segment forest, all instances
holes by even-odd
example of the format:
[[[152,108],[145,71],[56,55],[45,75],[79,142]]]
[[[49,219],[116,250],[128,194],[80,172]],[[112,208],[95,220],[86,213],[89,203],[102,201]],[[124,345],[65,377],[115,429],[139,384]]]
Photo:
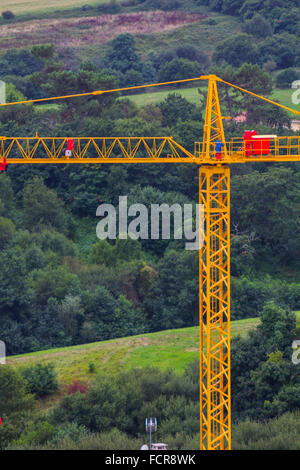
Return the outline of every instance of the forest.
[[[184,240],[97,240],[97,208],[102,202],[117,205],[119,196],[127,196],[129,203],[154,204],[195,204],[198,200],[198,169],[196,165],[171,164],[145,165],[10,165],[0,176],[0,292],[1,340],[5,342],[8,356],[198,325],[198,251],[185,251]],[[300,189],[300,169],[297,163],[232,165],[231,202],[231,230],[232,320],[260,317],[261,324],[246,337],[232,339],[232,411],[234,424],[233,439],[234,448],[299,448],[300,368],[291,361],[293,341],[300,335],[294,312],[300,309],[299,207]],[[240,23],[239,31],[218,41],[212,51],[188,41],[165,48],[152,48],[148,55],[141,50],[138,36],[125,32],[95,49],[89,58],[74,57],[51,42],[34,44],[27,48],[12,47],[0,53],[1,80],[7,82],[7,101],[11,102],[187,78],[214,72],[227,81],[265,96],[284,91],[300,78],[300,2],[247,0],[200,0],[179,2],[175,0],[129,0],[98,5],[97,15],[157,10],[204,14],[207,27],[214,28],[220,15]],[[112,376],[96,376],[91,387],[75,386],[45,414],[35,404],[59,390],[54,364],[32,366],[19,372],[8,366],[0,366],[0,410],[4,409],[11,426],[0,428],[1,448],[58,448],[63,444],[64,448],[136,448],[142,444],[143,419],[150,411],[161,417],[160,438],[168,441],[170,448],[190,449],[199,446],[199,400],[198,363],[192,363],[180,377],[171,370],[142,369]],[[203,135],[206,89],[199,83],[197,101],[191,102],[180,93],[187,87],[170,86],[160,103],[138,106],[132,98],[133,92],[100,95],[42,105],[28,104],[0,108],[0,136],[10,136],[171,136],[191,152]],[[233,116],[245,115],[245,122],[230,120],[224,122],[226,138],[241,137],[246,129],[256,129],[260,134],[297,135],[290,126],[291,114],[233,90],[220,84],[219,91],[223,114]],[[95,8],[74,7],[73,16],[95,14]],[[6,19],[2,13],[1,25],[20,21],[16,15]]]

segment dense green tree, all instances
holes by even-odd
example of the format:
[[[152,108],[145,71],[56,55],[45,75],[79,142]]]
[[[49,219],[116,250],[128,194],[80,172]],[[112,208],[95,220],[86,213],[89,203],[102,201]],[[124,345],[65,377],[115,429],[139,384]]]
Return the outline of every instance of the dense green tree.
[[[7,11],[3,11],[2,14],[3,19],[9,21],[7,20],[11,20],[14,19],[15,15],[14,14],[11,10],[5,10]]]
[[[106,240],[98,240],[93,246],[92,250],[90,254],[89,259],[90,263],[92,263],[109,266],[114,266],[116,261],[115,256],[115,251],[113,245],[112,245]]]
[[[233,427],[232,446],[233,450],[277,450],[299,450],[299,411],[292,413],[286,413],[278,418],[263,422],[259,420],[253,421],[248,419],[234,425]],[[299,396],[299,392],[293,395],[295,399]]]
[[[122,34],[116,37],[111,43],[111,47],[106,54],[103,61],[105,66],[111,69],[119,71],[125,73],[130,70],[134,70],[140,72],[142,69],[142,64],[137,52],[135,41],[134,37],[130,34]]]
[[[275,33],[287,32],[291,34],[295,34],[295,30],[297,30],[297,25],[299,25],[300,17],[300,15],[299,8],[295,7],[297,8],[287,8],[283,10],[277,22],[275,22]]]
[[[38,45],[34,45],[31,50],[31,53],[36,57],[39,59],[48,59],[52,57],[53,57],[55,50],[55,46],[52,44],[40,44]]]
[[[75,72],[66,69],[62,62],[57,62],[53,60],[48,60],[41,71],[32,75],[32,82],[35,86],[40,87],[47,96],[57,96],[76,93],[83,93],[116,88],[114,77],[106,75],[102,70],[90,70],[85,68],[81,68]],[[102,114],[105,107],[109,106],[116,100],[116,94],[100,94],[69,101],[62,104],[62,114],[65,120],[76,120],[76,118],[84,116],[98,116]]]
[[[253,245],[260,253],[272,253],[273,258],[276,252],[277,260],[281,258],[287,261],[292,260],[298,243],[298,217],[296,211],[296,200],[299,189],[298,174],[287,168],[273,168],[261,173],[254,171],[247,175],[233,177],[232,182],[232,222],[236,224],[240,233],[253,234],[255,239]]]
[[[286,33],[280,34],[275,34],[267,38],[263,41],[259,43],[258,48],[258,54],[260,59],[263,63],[269,60],[274,60],[278,68],[289,68],[295,66],[297,66],[299,61],[298,57],[299,39],[295,35]]]
[[[273,87],[273,83],[271,74],[262,69],[259,65],[255,64],[243,63],[239,69],[235,71],[233,79],[235,84],[238,84],[240,87],[245,88],[254,93],[260,94],[267,95],[271,94]]]
[[[66,295],[79,293],[79,284],[77,276],[69,271],[66,265],[61,265],[56,267],[50,266],[44,267],[46,268],[32,271],[30,278],[30,284],[34,291],[38,301],[41,304],[46,304],[49,298],[51,297],[62,300]]]
[[[120,295],[116,298],[104,287],[100,286],[95,289],[93,295],[87,294],[83,297],[83,307],[85,311],[85,315],[81,327],[81,336],[84,341],[93,341],[106,340],[115,337],[120,337],[133,335],[145,332],[145,320],[143,312],[134,306],[131,301],[125,298],[124,295]]]
[[[3,217],[0,217],[0,250],[4,249],[11,244],[16,231],[16,230],[15,226],[11,220]]]
[[[298,375],[297,376],[298,383],[292,385],[289,383],[284,385],[280,390],[277,395],[273,396],[273,400],[271,401],[265,400],[265,411],[268,417],[276,417],[288,411],[299,411],[300,405],[300,401],[299,397],[300,387],[299,381],[300,379],[298,370],[297,369],[293,372]],[[295,377],[294,380],[295,383]]]
[[[233,415],[235,419],[247,416],[254,418],[271,416],[272,402],[287,386],[299,384],[299,376],[290,360],[290,350],[295,331],[295,317],[286,310],[281,308],[273,302],[266,302],[261,314],[261,325],[255,330],[249,333],[249,337],[243,338],[239,337],[232,340],[231,356],[232,360],[232,403]],[[283,406],[281,412],[295,409],[295,401],[290,409]],[[275,400],[273,411],[276,407]]]
[[[158,434],[158,440],[167,432],[174,437],[178,432],[178,426],[189,435],[197,433],[199,425],[199,412],[198,399],[199,387],[187,373],[177,377],[170,369],[164,372],[154,368],[139,368],[119,374],[115,377],[100,377],[90,389],[87,394],[77,394],[64,398],[59,405],[54,408],[52,415],[52,422],[61,425],[70,422],[75,422],[86,427],[90,432],[106,432],[116,427],[122,432],[126,432],[134,438],[144,432],[144,416],[156,415],[160,423]]]
[[[22,378],[21,374],[12,368],[6,365],[2,365],[0,368],[0,404],[2,424],[0,428],[0,448],[3,449],[7,446],[10,441],[17,438],[25,428],[27,424],[29,416],[29,412],[33,410],[33,396],[28,393],[25,379]]]
[[[290,379],[290,361],[284,361],[282,360],[276,361],[269,357],[269,359],[261,364],[256,370],[251,372],[251,379],[254,383],[256,396],[261,401],[271,400],[279,391]]]
[[[263,333],[265,340],[267,349],[273,352],[278,350],[284,352],[286,358],[290,356],[290,350],[294,333],[296,328],[296,319],[294,314],[289,312],[275,304],[274,302],[270,301],[265,304],[265,305],[261,313],[261,323],[260,327]]]
[[[255,250],[252,245],[252,241],[250,236],[244,235],[235,235],[231,237],[231,274],[234,276],[239,276],[243,274],[250,274],[253,270],[255,266]]]
[[[1,252],[0,261],[0,311],[13,314],[14,318],[23,317],[27,311],[27,307],[32,298],[32,292],[29,286],[27,275],[26,262],[24,254],[20,249],[6,248],[6,250]]]
[[[25,49],[11,49],[4,54],[1,58],[0,62],[1,70],[5,70],[6,75],[18,75],[22,76],[29,75],[42,69],[43,65],[42,61],[36,58],[32,53]]]
[[[25,368],[21,372],[27,383],[29,391],[37,397],[42,397],[46,396],[55,392],[58,388],[57,374],[53,363],[41,364],[43,363],[37,363],[33,365]]]
[[[288,68],[280,72],[276,77],[276,84],[278,88],[291,88],[292,82],[298,80],[299,80],[300,75],[299,74],[296,70],[292,68]]]
[[[79,330],[79,322],[83,321],[84,310],[82,305],[82,301],[79,295],[76,296],[69,294],[61,302],[59,315],[62,323],[64,327],[66,334],[74,339],[77,337]]]
[[[269,21],[265,18],[261,14],[257,13],[251,19],[246,21],[243,28],[246,33],[260,38],[264,38],[272,35],[273,31],[272,27]]]
[[[148,296],[144,301],[144,305],[153,330],[167,329],[176,327],[179,328],[186,324],[191,326],[197,324],[198,312],[197,280],[198,273],[197,252],[187,252],[189,251],[177,252],[170,249],[165,254],[159,265],[159,277],[150,290]]]
[[[61,232],[67,232],[68,228],[68,218],[64,209],[64,206],[62,201],[58,199],[57,195],[54,190],[48,189],[44,183],[42,178],[37,178],[32,181],[28,182],[25,187],[23,193],[23,218],[25,227],[32,231],[39,231],[43,228],[51,228],[56,229]]]
[[[196,77],[200,75],[202,68],[199,62],[188,60],[190,59],[179,58],[175,58],[168,62],[162,64],[158,72],[158,80],[161,82],[166,82],[178,80],[186,79],[186,77]]]
[[[163,116],[163,120],[162,122],[164,126],[172,126],[176,124],[178,120],[185,121],[193,119],[197,120],[197,117],[201,122],[202,118],[201,111],[194,104],[189,102],[186,98],[182,97],[179,93],[169,93],[167,97],[158,105],[161,110]]]
[[[11,178],[6,174],[8,173],[1,173],[0,176],[0,199],[1,203],[0,205],[1,215],[5,217],[13,215],[12,214],[12,212],[15,208],[15,199],[14,192],[12,188]]]
[[[244,34],[240,34],[225,39],[217,44],[213,55],[213,59],[217,64],[226,63],[235,67],[239,67],[245,62],[254,64],[258,62],[258,57],[256,45],[253,44],[251,36]]]

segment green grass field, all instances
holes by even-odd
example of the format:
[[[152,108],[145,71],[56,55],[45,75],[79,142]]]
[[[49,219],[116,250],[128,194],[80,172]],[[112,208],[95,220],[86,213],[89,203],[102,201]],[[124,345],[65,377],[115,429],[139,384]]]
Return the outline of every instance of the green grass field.
[[[300,105],[293,104],[292,99],[292,95],[295,91],[296,90],[288,89],[275,89],[272,95],[271,94],[271,99],[277,101],[283,105],[295,110],[300,111]],[[295,119],[299,119],[299,116],[296,115],[290,112],[289,114],[295,118]],[[299,92],[297,96],[299,99]]]
[[[140,94],[132,95],[120,98],[121,99],[128,98],[135,103],[136,106],[140,107],[145,106],[151,104],[156,105],[162,102],[167,97],[169,93],[177,93],[188,100],[190,102],[195,104],[200,105],[203,99],[197,90],[207,91],[205,87],[203,87],[203,82],[199,82],[199,87],[183,88],[168,88],[161,91],[156,91],[148,92]],[[155,90],[152,87],[151,90]],[[202,85],[200,89],[200,84]]]
[[[44,363],[51,362],[55,364],[59,382],[63,386],[69,384],[76,380],[87,382],[93,380],[94,374],[89,373],[89,363],[95,364],[96,373],[116,373],[122,370],[128,370],[135,367],[155,366],[162,369],[171,368],[178,373],[182,373],[187,365],[198,357],[199,340],[197,327],[170,330],[124,338],[64,348],[54,349],[16,356],[8,357],[7,363],[18,368],[30,365],[39,362]],[[232,321],[232,336],[241,335],[246,335],[248,331],[256,327],[260,323],[258,318]],[[300,311],[296,315],[300,323]]]
[[[74,8],[75,7],[80,7],[84,5],[88,5],[93,6],[98,5],[102,3],[107,3],[107,0],[67,0],[49,0],[46,2],[42,2],[39,0],[1,0],[1,11],[10,10],[15,14],[19,14],[38,13],[45,12],[53,10]]]
[[[199,89],[205,92],[207,87],[199,86],[199,87],[181,88],[166,88],[162,91],[155,91],[155,89],[149,89],[152,91],[148,92],[129,96],[130,100],[134,102],[136,106],[140,107],[145,106],[150,104],[157,105],[165,99],[169,93],[175,92],[179,94],[190,102],[198,105],[201,104],[202,98],[198,91]],[[293,104],[292,99],[292,95],[295,90],[289,89],[275,89],[270,98],[275,101],[277,101],[281,104],[295,110],[300,111],[300,105]],[[293,114],[294,113],[288,113],[293,117],[298,120],[298,116]],[[199,81],[199,85],[202,83]]]

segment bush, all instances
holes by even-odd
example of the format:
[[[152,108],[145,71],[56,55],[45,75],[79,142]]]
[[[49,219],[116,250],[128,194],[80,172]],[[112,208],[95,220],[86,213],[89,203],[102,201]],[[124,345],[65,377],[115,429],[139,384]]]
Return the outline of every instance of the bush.
[[[1,69],[4,70],[6,75],[12,75],[24,77],[25,76],[41,70],[43,67],[42,61],[37,58],[29,51],[25,49],[11,49],[7,52],[1,56],[0,63]]]
[[[292,310],[296,310],[300,308],[300,288],[298,284],[294,283],[294,284],[281,281],[273,280],[268,276],[263,279],[250,279],[245,276],[241,276],[240,278],[232,277],[232,307],[231,312],[233,320],[254,317],[260,314],[266,301],[273,300],[279,305],[284,308],[288,308]]]
[[[292,84],[293,81],[299,80],[300,76],[298,72],[294,69],[292,68],[288,68],[279,73],[276,78],[276,86],[279,88],[290,88]]]
[[[95,363],[91,362],[88,364],[88,369],[89,373],[93,373],[97,370],[96,369]]]
[[[79,425],[73,422],[65,425],[59,428],[56,434],[53,438],[49,443],[51,446],[56,447],[65,441],[76,443],[78,443],[80,440],[89,436],[89,433],[85,426]]]
[[[34,45],[31,50],[31,53],[36,57],[39,59],[41,58],[46,59],[48,59],[53,56],[55,48],[53,44],[43,44],[39,45]]]
[[[273,29],[272,31],[272,27],[268,21],[262,15],[258,14],[255,14],[251,20],[246,21],[243,30],[248,34],[253,35],[257,37],[264,38],[268,36],[272,35]]]
[[[110,0],[110,2],[102,5],[99,5],[97,8],[100,13],[105,14],[116,14],[120,12],[121,11],[121,7],[117,2],[116,0]]]
[[[239,423],[233,426],[233,437],[232,446],[233,450],[300,450],[300,430],[299,411],[294,413],[287,413],[279,418],[268,421],[264,423],[251,421],[249,420]]]
[[[158,80],[162,82],[172,81],[184,79],[187,77],[195,77],[202,73],[202,66],[196,61],[192,61],[187,59],[181,58],[175,58],[170,61],[163,64],[160,68],[158,74]]]
[[[23,430],[28,422],[29,414],[33,412],[34,402],[33,396],[29,394],[26,388],[26,382],[19,372],[7,365],[0,365],[0,406],[2,422],[2,426],[0,428],[0,449],[4,448],[13,440],[18,439]]]
[[[15,16],[13,12],[9,10],[5,11],[3,11],[2,14],[3,19],[8,20],[10,20],[14,18]]]
[[[199,383],[193,383],[194,369],[189,368],[183,376],[178,376],[171,370],[162,372],[158,369],[152,368],[135,369],[121,373],[116,376],[106,376],[102,375],[97,378],[86,394],[77,393],[65,397],[52,410],[52,423],[58,426],[63,426],[71,421],[86,427],[91,433],[110,433],[115,428],[133,438],[144,432],[144,418],[152,413],[161,421],[160,430],[157,435],[157,439],[163,439],[166,433],[176,435],[178,428],[171,425],[176,423],[185,434],[191,436],[199,432]],[[113,449],[127,448],[120,445],[120,447],[106,447]]]
[[[11,220],[3,217],[0,217],[0,250],[4,249],[8,246],[7,245],[11,243],[16,231],[16,230],[15,226]]]
[[[34,394],[40,398],[50,394],[56,391],[58,387],[57,375],[54,369],[54,364],[50,363],[44,365],[40,363],[39,363],[24,369],[22,372],[22,374],[26,381],[27,381],[30,392]]]
[[[51,228],[64,233],[68,232],[68,226],[69,220],[62,201],[58,197],[55,191],[47,188],[42,178],[34,178],[26,183],[23,190],[23,218],[24,226],[30,230],[39,232],[43,228]]]
[[[144,442],[144,439],[138,438],[134,438],[116,429],[112,429],[111,431],[104,433],[89,433],[84,426],[79,426],[74,423],[65,426],[59,430],[57,437],[50,442],[48,446],[43,448],[43,450],[51,449],[54,443],[56,449],[65,450],[138,450]]]
[[[25,449],[33,445],[44,445],[55,436],[55,427],[51,424],[47,422],[41,422],[36,425],[29,426],[24,433],[20,436],[18,440],[14,441],[9,448],[10,451],[16,448],[20,448]]]

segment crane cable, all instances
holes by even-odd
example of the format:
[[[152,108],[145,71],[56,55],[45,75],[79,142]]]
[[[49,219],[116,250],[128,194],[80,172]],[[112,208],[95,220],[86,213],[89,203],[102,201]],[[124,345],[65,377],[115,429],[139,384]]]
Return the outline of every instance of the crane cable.
[[[275,105],[289,111],[294,113],[300,115],[300,111],[295,110],[279,103],[264,97],[255,93],[249,91],[238,86],[225,81],[219,78],[218,81],[237,89],[240,91],[247,93],[253,96],[261,99],[265,101]]]
[[[123,91],[127,91],[137,89],[141,89],[149,87],[153,87],[173,84],[182,83],[205,79],[200,77],[195,77],[197,78],[185,79],[179,80],[159,83],[151,84],[121,88],[114,89],[108,90],[101,90],[90,92],[83,93],[79,94],[74,94],[61,96],[44,98],[28,100],[6,103],[0,103],[0,106],[10,106],[20,104],[32,103],[48,101],[53,100],[59,100],[73,98],[78,97],[82,97],[96,95],[101,95],[107,93],[111,93]]]
[[[204,75],[199,77],[158,83],[135,86],[114,89],[108,90],[101,90],[90,92],[52,97],[43,98],[6,103],[0,103],[0,107],[7,106],[11,106],[19,104],[24,104],[58,100],[68,99],[78,97],[95,96],[110,93],[140,89],[145,89],[145,88],[182,83],[185,83],[193,81],[204,80],[212,78],[220,82],[237,89],[242,92],[246,93],[282,108],[295,114],[300,115],[300,111],[295,110],[286,106],[269,99],[233,84],[225,81],[219,77],[212,75]]]

